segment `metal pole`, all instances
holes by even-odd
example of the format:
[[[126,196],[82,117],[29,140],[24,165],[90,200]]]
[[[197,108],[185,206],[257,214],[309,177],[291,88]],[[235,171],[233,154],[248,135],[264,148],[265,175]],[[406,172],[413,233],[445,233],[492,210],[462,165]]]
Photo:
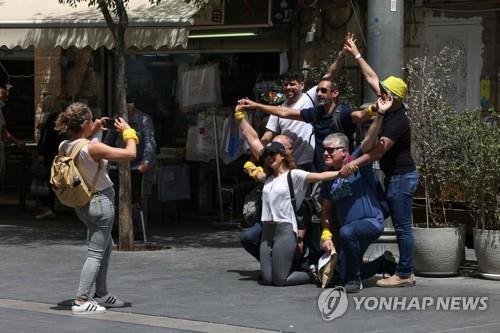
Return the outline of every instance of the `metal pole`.
[[[404,62],[404,55],[403,51],[404,45],[404,0],[371,0],[367,1],[368,5],[367,41],[368,45],[367,54],[367,61],[379,76],[380,80],[384,80],[388,76],[393,75],[399,77],[403,77],[402,69]],[[365,102],[371,102],[377,98],[369,86],[365,83]]]
[[[217,178],[218,184],[219,205],[220,213],[220,222],[223,223],[224,221],[224,215],[222,198],[221,181],[220,171],[219,158],[219,150],[217,129],[216,118],[216,112],[214,108],[213,113],[213,118],[214,134],[216,157]]]

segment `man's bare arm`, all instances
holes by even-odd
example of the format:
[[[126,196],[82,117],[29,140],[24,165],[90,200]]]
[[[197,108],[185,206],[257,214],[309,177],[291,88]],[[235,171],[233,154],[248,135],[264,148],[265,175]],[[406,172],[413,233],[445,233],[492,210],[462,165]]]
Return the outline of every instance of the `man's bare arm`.
[[[303,121],[303,120],[300,114],[300,110],[296,109],[287,108],[279,106],[275,106],[267,105],[255,102],[246,98],[239,101],[239,107],[240,107],[246,110],[251,109],[256,109],[272,115],[279,116],[277,117],[283,118]]]

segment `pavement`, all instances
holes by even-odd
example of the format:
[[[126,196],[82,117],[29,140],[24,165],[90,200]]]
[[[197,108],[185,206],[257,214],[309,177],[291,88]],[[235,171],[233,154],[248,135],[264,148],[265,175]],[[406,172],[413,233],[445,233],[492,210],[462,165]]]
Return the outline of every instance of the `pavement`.
[[[106,314],[84,317],[71,315],[70,304],[76,292],[80,271],[86,255],[85,228],[72,214],[60,215],[53,220],[34,221],[32,212],[4,206],[0,208],[0,333],[35,332],[171,332],[175,333],[194,332],[375,332],[500,332],[500,283],[479,278],[472,250],[467,250],[467,265],[460,276],[449,278],[418,278],[416,287],[410,288],[382,289],[375,286],[375,278],[365,282],[365,289],[356,296],[337,294],[330,289],[326,292],[312,284],[292,287],[266,287],[258,284],[259,264],[239,246],[239,229],[216,227],[206,220],[194,222],[159,221],[152,226],[153,242],[170,248],[156,251],[113,252],[108,283],[110,291],[126,301],[127,307],[109,310]],[[464,301],[478,302],[475,310],[464,310]],[[384,300],[398,302],[392,311],[380,302]],[[320,301],[322,313],[317,304],[321,293]]]

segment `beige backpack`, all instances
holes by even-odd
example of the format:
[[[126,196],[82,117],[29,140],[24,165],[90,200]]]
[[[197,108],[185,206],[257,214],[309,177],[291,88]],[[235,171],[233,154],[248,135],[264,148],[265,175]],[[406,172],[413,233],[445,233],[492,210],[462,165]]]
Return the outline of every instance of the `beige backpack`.
[[[51,173],[50,182],[54,192],[61,203],[66,206],[75,208],[85,206],[90,200],[92,196],[99,172],[101,168],[101,162],[100,162],[90,190],[89,188],[83,179],[77,167],[75,160],[82,148],[90,142],[85,139],[75,144],[70,153],[69,156],[66,156],[63,149],[64,143],[60,145],[59,151],[58,155],[54,158],[51,168]]]

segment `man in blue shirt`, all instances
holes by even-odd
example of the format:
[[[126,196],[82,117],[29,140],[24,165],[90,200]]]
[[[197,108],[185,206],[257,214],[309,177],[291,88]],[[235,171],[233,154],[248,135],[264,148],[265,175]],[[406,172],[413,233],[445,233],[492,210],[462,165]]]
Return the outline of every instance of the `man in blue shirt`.
[[[346,292],[359,292],[362,288],[361,280],[370,277],[377,273],[393,273],[396,266],[393,256],[388,252],[370,263],[362,264],[363,256],[369,245],[378,239],[384,228],[384,218],[379,195],[376,189],[376,179],[371,163],[354,170],[345,178],[339,178],[322,184],[321,193],[323,208],[323,224],[322,247],[329,252],[334,245],[340,249],[339,258],[340,278],[345,284]],[[359,148],[349,155],[349,140],[345,134],[339,133],[328,135],[323,142],[325,167],[330,170],[339,170],[347,163],[369,151],[375,146],[378,132],[382,123],[383,115],[387,108],[387,103],[380,99],[377,103],[379,114],[370,127],[365,139]],[[331,228],[330,221],[335,207],[337,217],[331,220],[337,223]],[[329,230],[333,229],[333,241]]]

